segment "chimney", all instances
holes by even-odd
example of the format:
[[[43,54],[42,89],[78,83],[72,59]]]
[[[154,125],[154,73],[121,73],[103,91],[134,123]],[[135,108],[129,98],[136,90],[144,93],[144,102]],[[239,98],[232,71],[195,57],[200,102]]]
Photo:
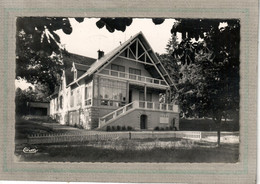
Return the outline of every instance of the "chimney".
[[[99,50],[97,51],[98,53],[98,59],[99,59],[104,56],[104,51]]]

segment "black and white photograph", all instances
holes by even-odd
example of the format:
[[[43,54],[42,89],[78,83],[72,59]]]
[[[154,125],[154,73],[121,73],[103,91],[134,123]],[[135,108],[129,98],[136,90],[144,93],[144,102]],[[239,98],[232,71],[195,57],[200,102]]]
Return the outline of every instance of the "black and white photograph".
[[[14,155],[15,161],[23,163],[32,162],[71,162],[98,163],[103,162],[116,163],[240,163],[240,129],[241,125],[240,112],[240,56],[241,24],[240,19],[206,18],[174,18],[96,17],[71,17],[21,16],[16,18],[16,46],[15,53],[16,57],[15,84],[15,142]]]

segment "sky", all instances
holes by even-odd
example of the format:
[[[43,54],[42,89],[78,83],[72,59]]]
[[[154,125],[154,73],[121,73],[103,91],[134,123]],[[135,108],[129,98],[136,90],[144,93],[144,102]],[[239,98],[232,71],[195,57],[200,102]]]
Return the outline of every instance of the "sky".
[[[100,19],[96,18],[85,18],[83,22],[79,23],[71,17],[70,21],[73,30],[70,35],[66,35],[62,30],[58,30],[56,33],[60,36],[61,42],[69,52],[77,54],[94,58],[97,58],[97,52],[99,49],[104,51],[105,54],[112,50],[128,39],[132,36],[141,31],[142,31],[154,51],[160,54],[165,53],[165,48],[167,43],[171,36],[170,31],[175,21],[174,19],[166,19],[163,23],[159,25],[155,25],[152,21],[152,19],[146,19],[142,18],[138,19],[134,19],[131,25],[126,28],[125,32],[115,30],[115,32],[111,33],[104,27],[100,29],[96,26],[96,22]]]

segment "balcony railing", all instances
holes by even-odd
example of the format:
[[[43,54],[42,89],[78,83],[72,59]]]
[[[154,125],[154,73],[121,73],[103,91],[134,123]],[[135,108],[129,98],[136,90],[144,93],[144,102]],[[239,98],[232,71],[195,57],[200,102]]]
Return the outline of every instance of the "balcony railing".
[[[137,108],[147,109],[156,110],[164,111],[179,112],[179,108],[178,105],[171,104],[161,103],[154,102],[144,101],[136,101],[133,103],[137,103]]]
[[[144,101],[134,101],[104,116],[100,118],[99,119],[99,127],[103,126],[105,124],[109,121],[127,112],[132,109],[138,109],[155,110],[167,112],[174,112],[178,113],[179,111],[179,105],[160,103]]]
[[[128,73],[124,72],[117,71],[106,69],[102,69],[104,70],[100,71],[100,74],[103,74],[112,76],[120,78],[124,78],[130,80],[142,82],[150,84],[153,84],[167,86],[166,82],[163,80],[149,77],[133,74]]]

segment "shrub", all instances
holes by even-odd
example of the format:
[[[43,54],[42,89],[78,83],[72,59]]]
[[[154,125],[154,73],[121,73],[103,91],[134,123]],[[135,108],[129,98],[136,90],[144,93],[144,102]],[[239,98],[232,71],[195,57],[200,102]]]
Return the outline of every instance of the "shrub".
[[[159,127],[157,125],[154,129],[155,131],[159,131]]]
[[[106,129],[106,131],[111,131],[111,127],[109,126],[107,126]]]
[[[173,128],[174,127],[170,126],[170,130],[173,130]]]
[[[122,128],[118,125],[116,128],[117,131],[120,131],[121,129]]]
[[[160,131],[164,131],[165,130],[162,126],[160,129]]]
[[[77,127],[80,129],[84,129],[83,125],[78,125]]]
[[[169,127],[166,127],[165,130],[168,131],[169,131]]]
[[[112,131],[115,131],[116,129],[116,127],[114,126],[112,126]]]
[[[126,126],[122,126],[122,131],[126,131]]]
[[[130,131],[134,129],[130,126],[127,126],[127,130]]]

